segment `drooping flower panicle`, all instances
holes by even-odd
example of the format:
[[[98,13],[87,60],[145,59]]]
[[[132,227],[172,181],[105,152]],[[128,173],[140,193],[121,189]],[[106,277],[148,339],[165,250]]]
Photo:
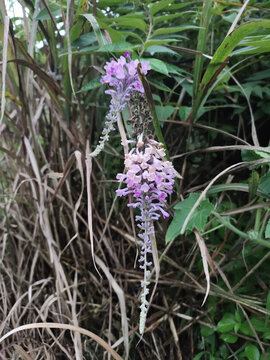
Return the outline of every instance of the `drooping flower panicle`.
[[[103,149],[105,144],[109,139],[109,133],[114,129],[114,125],[117,121],[118,115],[126,106],[130,98],[130,93],[134,91],[142,93],[145,92],[137,74],[137,67],[139,63],[139,60],[131,60],[129,52],[127,52],[117,60],[111,59],[111,61],[106,63],[105,68],[106,73],[102,76],[101,81],[103,83],[108,83],[111,88],[104,93],[111,95],[110,110],[106,117],[107,120],[97,147],[90,155],[93,157],[97,156]],[[145,75],[150,69],[149,62],[141,62],[142,71]]]
[[[170,215],[165,210],[167,196],[172,193],[174,180],[174,169],[171,162],[165,160],[165,152],[162,145],[153,139],[147,139],[144,143],[141,136],[138,140],[136,148],[133,148],[126,156],[125,160],[126,174],[118,174],[117,178],[119,182],[124,182],[126,187],[117,190],[117,196],[133,195],[134,202],[127,205],[140,209],[140,214],[135,217],[137,224],[141,231],[139,235],[140,241],[140,268],[144,269],[144,278],[141,284],[142,288],[141,301],[140,325],[139,329],[141,334],[143,334],[148,306],[148,301],[145,299],[149,292],[148,288],[150,275],[149,267],[153,263],[148,259],[152,252],[151,237],[154,232],[153,221],[159,219],[162,214],[165,219]]]

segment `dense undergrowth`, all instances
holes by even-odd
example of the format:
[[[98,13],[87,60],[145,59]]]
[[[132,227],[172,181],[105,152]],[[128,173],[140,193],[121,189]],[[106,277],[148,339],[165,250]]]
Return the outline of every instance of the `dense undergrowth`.
[[[0,2],[1,55],[0,234],[0,338],[14,330],[10,335],[1,340],[0,359],[176,359],[195,360],[244,359],[253,360],[270,359],[270,294],[269,290],[270,204],[269,140],[270,126],[270,72],[269,57],[270,1],[182,1],[178,0],[146,1],[101,0],[97,1],[27,1],[13,1],[5,7],[4,0]],[[124,172],[124,151],[118,129],[112,133],[102,152],[92,159],[88,156],[97,146],[109,109],[110,97],[106,92],[108,85],[100,81],[106,62],[116,59],[128,51],[133,60],[149,61],[151,68],[143,82],[150,85],[144,95],[153,113],[143,112],[139,102],[130,103],[121,114],[127,139],[132,138],[132,121],[135,109],[139,107],[142,125],[151,118],[158,119],[161,131],[155,125],[152,135],[166,146],[166,151],[178,174],[167,210],[172,217],[155,221],[156,261],[150,282],[150,290],[157,286],[147,317],[143,337],[139,333],[140,296],[143,274],[137,265],[138,241],[134,219],[139,210],[126,207],[132,199],[116,197],[118,185],[115,174]]]

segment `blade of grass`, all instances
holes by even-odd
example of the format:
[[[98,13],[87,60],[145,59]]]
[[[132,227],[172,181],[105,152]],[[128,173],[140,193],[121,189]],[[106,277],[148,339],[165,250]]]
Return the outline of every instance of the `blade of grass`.
[[[94,16],[90,14],[83,14],[83,15],[91,24],[93,28],[94,32],[96,36],[100,47],[105,45],[106,43],[106,42],[103,36],[98,23]]]
[[[67,0],[67,13],[65,21],[65,28],[67,40],[68,56],[68,66],[70,82],[71,88],[74,96],[76,97],[73,83],[72,74],[72,54],[70,36],[70,28],[69,24],[70,18],[70,6],[71,0]]]
[[[238,13],[231,26],[226,36],[227,36],[235,29],[236,25],[244,11],[248,4],[250,0],[246,0],[246,1],[238,12]]]
[[[125,355],[125,359],[128,360],[129,356],[128,325],[126,309],[125,298],[124,292],[113,277],[112,276],[109,270],[102,260],[99,257],[95,256],[95,260],[98,265],[103,271],[115,292],[116,293],[119,300],[121,315],[121,319],[122,329],[124,340],[125,350],[126,354]]]
[[[6,79],[7,59],[8,44],[9,24],[9,17],[5,15],[4,22],[4,26],[3,41],[2,60],[2,87],[1,106],[0,126],[0,135],[2,131],[2,123],[4,115],[5,109],[6,98],[5,95]]]
[[[203,238],[200,233],[196,228],[194,232],[199,247],[202,259],[203,267],[205,275],[207,285],[204,299],[202,305],[203,306],[209,294],[210,288],[210,276],[208,267],[208,263],[210,265],[213,271],[214,271],[213,263]]]
[[[76,234],[77,236],[79,231],[77,217],[78,210],[80,206],[84,190],[84,178],[83,171],[82,154],[77,149],[74,154],[75,155],[77,168],[79,170],[81,178],[81,191],[78,199],[75,205],[75,208],[73,214],[73,220],[76,230],[77,234]]]
[[[198,52],[203,53],[205,52],[209,25],[211,13],[211,7],[212,1],[210,0],[204,0],[203,3],[203,9],[201,15],[200,28],[198,36],[197,49]],[[200,55],[196,55],[195,63],[194,67],[193,90],[193,101],[195,101],[198,89],[203,67],[204,57]]]
[[[89,141],[87,139],[86,148],[86,158],[85,162],[86,166],[86,174],[87,194],[87,202],[88,226],[90,242],[91,251],[91,255],[95,269],[101,278],[101,275],[96,266],[95,260],[94,245],[93,226],[92,217],[92,213],[91,192],[91,183],[92,163],[92,158],[90,155]]]

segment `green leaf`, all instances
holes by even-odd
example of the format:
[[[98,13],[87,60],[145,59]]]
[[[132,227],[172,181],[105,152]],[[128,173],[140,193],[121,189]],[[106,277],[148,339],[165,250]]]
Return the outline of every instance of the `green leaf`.
[[[112,43],[120,42],[124,42],[125,41],[125,37],[124,36],[120,31],[114,29],[109,26],[103,27],[102,28],[106,30],[107,30],[111,39]]]
[[[154,26],[161,22],[163,23],[167,23],[169,21],[167,20],[172,20],[172,19],[180,17],[185,14],[190,12],[192,11],[188,11],[184,12],[179,12],[174,14],[170,14],[170,16],[167,12],[165,15],[157,16],[154,17],[153,22]]]
[[[263,334],[263,339],[269,340],[270,338],[270,331],[265,331]]]
[[[125,34],[126,36],[125,35],[126,39],[129,35],[130,36],[137,39],[138,40],[139,40],[143,45],[144,41],[139,35],[134,32],[127,30],[120,30],[122,31],[117,30],[117,32],[124,36]]]
[[[261,177],[259,185],[259,189],[264,193],[270,194],[270,171],[269,171],[262,177]]]
[[[169,73],[166,64],[162,61],[158,59],[152,58],[145,58],[144,60],[149,62],[152,70],[154,70],[162,74],[169,76]]]
[[[170,64],[166,62],[166,65],[169,73],[184,76],[187,74],[190,74],[187,71],[172,64]]]
[[[121,52],[121,53],[126,51],[134,49],[135,46],[127,42],[118,42],[116,43],[106,44],[100,47],[97,51],[100,52]]]
[[[269,163],[270,161],[270,154],[267,152],[262,151],[248,150],[242,150],[241,152],[242,160],[247,162],[256,160],[269,158]],[[268,147],[265,148],[269,151],[270,148]]]
[[[234,315],[235,314],[229,313],[225,313],[222,318],[218,323],[216,329],[218,332],[225,333],[229,331],[233,330],[235,323],[236,325],[236,321]]]
[[[83,54],[90,54],[96,52],[98,50],[98,46],[94,45],[93,46],[89,46],[81,48],[76,49],[78,50],[73,50],[72,53],[73,55],[78,54],[82,55]],[[67,50],[63,49],[63,50],[60,54],[60,56],[64,56],[68,54]]]
[[[228,35],[224,40],[215,53],[209,65],[208,66],[201,83],[201,89],[207,84],[218,69],[219,69],[220,63],[224,62],[227,57],[232,51],[239,43],[243,39],[249,34],[254,31],[261,27],[270,28],[270,20],[260,20],[256,21],[252,21],[241,25]]]
[[[202,352],[201,352],[194,357],[193,360],[199,360],[204,356],[202,355],[208,354],[204,351]]]
[[[269,220],[266,226],[265,233],[265,238],[270,238],[270,220]],[[270,291],[268,295],[269,299],[269,311],[270,309],[270,295],[269,297]],[[267,303],[268,305],[268,302]]]
[[[118,18],[114,18],[115,25],[118,26],[122,26],[134,29],[135,28],[137,28],[145,32],[147,26],[146,22],[141,19],[131,18],[133,17],[127,18],[120,17]]]
[[[105,40],[103,36],[98,23],[96,19],[93,15],[89,14],[83,14],[83,15],[91,24],[96,35],[99,45],[100,46],[102,46],[106,44]]]
[[[150,81],[148,82],[156,88],[160,90],[167,91],[165,92],[173,93],[172,90],[161,81],[159,80],[155,80],[151,79],[153,80],[148,80]]]
[[[232,55],[239,54],[239,53],[250,54],[261,53],[270,51],[270,43],[269,34],[265,35],[259,35],[251,36],[247,37],[240,42],[238,46],[244,46],[244,48],[243,49],[239,49],[233,52]]]
[[[184,7],[188,7],[187,6],[192,4],[193,6],[195,2],[194,0],[191,2],[187,2],[180,4],[173,4],[170,6],[170,10],[172,11],[177,10]]]
[[[238,324],[235,324],[234,329],[234,331],[237,335],[239,328],[240,330],[241,324],[242,323],[236,323]]]
[[[193,88],[192,83],[191,85],[188,81],[184,80],[186,81],[182,82],[181,86],[182,84],[182,86],[191,97],[192,97],[192,90]]]
[[[232,344],[236,342],[237,342],[238,338],[237,336],[232,334],[229,334],[225,333],[227,334],[223,334],[220,336],[220,340],[221,339],[228,343],[232,343]]]
[[[90,33],[83,34],[73,42],[72,43],[72,47],[84,47],[89,45],[95,42],[96,42],[96,37],[94,32],[90,32]],[[81,29],[80,30],[81,32]],[[72,33],[72,30],[71,31]]]
[[[61,7],[59,5],[55,4],[50,4],[48,6],[54,18],[58,17],[56,16],[61,16]],[[45,8],[43,8],[35,18],[35,20],[47,20],[51,19],[51,17],[47,9]]]
[[[74,41],[78,39],[79,38],[82,31],[83,24],[84,20],[82,17],[79,17],[77,22],[70,30],[70,37],[71,45],[73,46]]]
[[[241,323],[242,321],[241,315],[240,312],[236,311],[235,314],[235,318],[238,323]]]
[[[179,111],[180,120],[182,121],[186,121],[187,118],[190,113],[190,112],[192,108],[187,106],[180,106]]]
[[[177,39],[173,38],[169,39],[153,39],[146,42],[145,42],[144,46],[144,50],[145,50],[149,47],[156,45],[169,44],[167,43],[178,41]]]
[[[164,46],[160,45],[154,45],[149,47],[144,51],[151,53],[151,54],[160,53],[168,53],[173,55],[177,55],[178,57],[178,53],[177,53],[174,51]]]
[[[207,337],[211,335],[215,332],[214,328],[211,328],[207,326],[202,325],[201,328],[201,334],[203,337]]]
[[[175,109],[174,107],[169,105],[165,106],[161,106],[157,105],[156,107],[155,105],[157,115],[160,120],[166,120],[171,116]]]
[[[252,331],[248,322],[246,321],[245,321],[241,324],[240,329],[241,333],[245,334],[246,335],[254,337],[254,335]]]
[[[256,154],[262,159],[264,159],[269,158],[270,161],[270,156],[269,151],[268,153],[263,151],[255,151]],[[269,146],[268,148],[267,146],[267,150],[270,150]]]
[[[175,1],[173,0],[162,0],[164,1],[154,2],[154,3],[150,5],[150,15],[152,16],[154,15],[159,11],[165,8],[168,8],[168,5],[172,3],[173,2]]]
[[[174,209],[175,209],[174,217],[168,228],[166,235],[166,243],[167,243],[175,239],[180,233],[182,227],[187,216],[197,200],[201,194],[192,193],[189,197],[175,205]],[[201,232],[203,231],[209,217],[214,207],[208,199],[202,200],[191,217],[186,227],[186,231],[192,231],[195,227]]]
[[[270,73],[268,69],[266,70],[256,72],[247,78],[247,81],[256,81],[268,79],[270,78]]]
[[[152,35],[152,37],[154,37],[163,34],[169,34],[179,32],[186,30],[193,30],[193,29],[197,30],[201,28],[199,26],[191,25],[181,25],[183,26],[173,27],[169,27],[157,29]]]
[[[265,322],[264,320],[254,316],[252,316],[250,320],[252,324],[252,325],[257,332],[264,332],[268,330],[269,330],[267,324],[265,326]],[[251,336],[254,336],[254,334],[252,333],[253,335]],[[241,329],[242,331],[242,326]],[[248,325],[249,327],[249,324]]]
[[[102,7],[107,6],[113,6],[120,5],[126,3],[126,0],[99,0],[98,4],[101,8],[102,5]]]
[[[100,80],[101,80],[101,77],[98,77],[94,79],[89,82],[80,89],[77,93],[80,93],[85,92],[91,90],[92,90],[101,86],[102,86],[102,84]]]
[[[260,356],[260,353],[258,349],[255,345],[250,344],[245,347],[245,355],[247,356],[248,360],[259,360]]]

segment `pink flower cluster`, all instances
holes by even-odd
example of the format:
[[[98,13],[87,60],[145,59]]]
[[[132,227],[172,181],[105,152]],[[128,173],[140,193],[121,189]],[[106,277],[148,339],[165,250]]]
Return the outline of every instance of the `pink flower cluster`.
[[[142,84],[138,76],[137,67],[139,63],[139,60],[131,60],[130,54],[127,52],[117,60],[111,59],[111,61],[106,63],[105,67],[106,73],[101,79],[101,83],[108,83],[111,87],[110,89],[105,91],[105,93],[111,95],[110,110],[106,117],[107,118],[99,143],[94,151],[90,155],[93,157],[97,156],[103,149],[106,143],[109,139],[109,135],[112,130],[114,130],[114,125],[117,121],[120,112],[123,111],[130,99],[130,93],[133,91],[137,91],[143,93],[144,91]],[[144,74],[146,74],[150,69],[149,62],[141,62],[141,67]]]
[[[128,205],[135,208],[137,207],[141,207],[141,202],[148,203],[152,206],[150,210],[152,220],[158,220],[161,212],[164,218],[168,217],[169,215],[163,208],[168,194],[172,193],[175,174],[174,169],[171,162],[164,160],[165,156],[165,152],[162,144],[148,138],[145,143],[142,141],[142,137],[139,138],[136,148],[134,148],[126,155],[125,166],[127,171],[126,174],[118,174],[117,179],[121,182],[125,182],[127,187],[117,190],[117,196],[124,196],[128,194],[133,194],[135,202]]]
[[[141,231],[139,235],[140,241],[140,268],[144,270],[144,278],[141,282],[142,291],[141,296],[141,308],[139,331],[143,335],[148,307],[148,302],[145,297],[149,294],[148,284],[149,286],[150,272],[147,268],[153,264],[147,259],[152,252],[151,235],[154,234],[154,230],[153,221],[160,219],[161,213],[165,219],[170,214],[164,210],[165,202],[168,195],[172,193],[175,174],[173,166],[171,162],[165,160],[165,152],[161,144],[154,140],[148,139],[143,143],[141,135],[138,140],[136,148],[133,148],[126,156],[125,162],[126,174],[117,174],[118,181],[126,184],[125,188],[116,190],[118,196],[133,194],[134,202],[128,205],[140,209],[140,214],[135,218]]]
[[[101,83],[107,83],[111,86],[122,92],[127,92],[129,96],[131,91],[138,91],[143,93],[144,91],[142,84],[138,77],[137,68],[140,60],[131,60],[129,52],[124,55],[126,56],[121,56],[117,61],[113,59],[105,65],[106,74],[101,78]],[[141,65],[143,73],[146,74],[150,69],[149,62],[142,62]]]

